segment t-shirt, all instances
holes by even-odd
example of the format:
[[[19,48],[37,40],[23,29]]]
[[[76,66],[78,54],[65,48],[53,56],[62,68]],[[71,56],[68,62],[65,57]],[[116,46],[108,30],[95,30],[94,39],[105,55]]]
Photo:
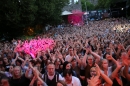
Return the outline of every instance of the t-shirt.
[[[72,80],[70,84],[67,84],[67,86],[81,86],[80,80],[76,77],[72,76]],[[65,77],[63,80],[65,81]]]
[[[12,78],[9,80],[10,86],[29,86],[30,82],[30,80],[29,79],[25,77],[25,74],[21,76],[22,77],[18,79],[14,79]]]
[[[65,57],[65,61],[69,61],[70,60],[72,56],[68,55]],[[74,58],[76,58],[75,55]]]
[[[107,76],[110,76],[112,73],[112,66],[110,66],[109,68],[108,66]],[[101,70],[102,73],[105,73],[103,72],[105,71]]]
[[[5,71],[9,71],[10,65],[10,64],[6,65],[5,66]]]

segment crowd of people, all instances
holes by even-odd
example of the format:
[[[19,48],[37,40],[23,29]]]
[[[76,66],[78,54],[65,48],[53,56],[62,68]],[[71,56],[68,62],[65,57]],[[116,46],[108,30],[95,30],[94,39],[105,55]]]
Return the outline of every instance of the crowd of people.
[[[24,51],[20,52],[15,51],[17,45],[23,46],[24,39],[19,42],[19,40],[12,40],[12,42],[6,42],[0,43],[0,86],[130,86],[130,30],[130,22],[126,19],[119,18],[115,19],[113,18],[109,18],[111,19],[107,19],[98,21],[89,21],[87,25],[79,26],[68,26],[60,28],[53,28],[43,35],[43,34],[39,35],[38,37],[43,38],[51,38],[54,40],[53,49],[49,48],[45,51],[38,51],[38,52],[35,58],[34,57],[32,58],[30,54],[25,53]],[[28,41],[32,40],[34,39],[29,39]],[[37,39],[37,37],[34,38],[35,39]]]

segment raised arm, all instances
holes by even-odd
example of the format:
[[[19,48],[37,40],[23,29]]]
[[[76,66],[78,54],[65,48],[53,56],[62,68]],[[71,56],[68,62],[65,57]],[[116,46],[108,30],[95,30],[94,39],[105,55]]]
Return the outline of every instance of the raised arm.
[[[98,72],[98,76],[99,74],[105,82],[105,86],[112,86],[113,82],[112,81],[108,76],[101,72],[101,70],[97,64],[95,64],[97,72]]]
[[[59,50],[58,52],[57,50],[57,54],[58,58],[62,61],[63,64],[64,62],[64,60],[62,55]]]
[[[114,62],[114,64],[118,63],[116,61],[112,56],[113,55],[106,55],[106,59],[108,60],[112,60],[110,61]]]
[[[95,57],[96,61],[94,62],[99,63],[101,57],[96,53],[91,51],[90,49],[90,53]]]
[[[76,58],[76,60],[80,66],[81,62],[81,61],[78,56],[77,53],[76,49],[74,49],[74,55]]]
[[[121,55],[123,63],[125,66],[123,72],[123,73],[127,80],[128,79],[130,82],[130,74],[128,73],[129,69],[129,63],[128,54],[126,53],[122,53],[122,57]]]
[[[15,65],[15,63],[18,58],[18,54],[16,54],[16,58],[13,60],[11,64]]]
[[[121,65],[119,61],[120,60],[116,61],[116,69],[114,70],[110,76],[110,78],[112,81],[115,77],[116,79],[116,76],[121,68],[122,67],[122,63]]]
[[[41,62],[42,62],[42,61],[40,57],[41,57],[41,52],[38,52],[37,57],[36,59]]]
[[[34,75],[33,78],[30,83],[29,86],[34,86],[34,83],[37,79]]]
[[[87,61],[87,56],[88,54],[86,52],[83,58],[83,61],[82,61],[85,68],[87,66],[86,59]]]

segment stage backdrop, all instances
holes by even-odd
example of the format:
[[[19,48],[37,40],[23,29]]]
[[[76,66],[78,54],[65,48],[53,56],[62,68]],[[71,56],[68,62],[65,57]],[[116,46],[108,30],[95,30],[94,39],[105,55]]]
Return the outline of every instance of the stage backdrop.
[[[68,21],[70,24],[80,26],[84,24],[83,19],[83,15],[84,13],[79,10],[73,10],[71,15],[68,15]]]

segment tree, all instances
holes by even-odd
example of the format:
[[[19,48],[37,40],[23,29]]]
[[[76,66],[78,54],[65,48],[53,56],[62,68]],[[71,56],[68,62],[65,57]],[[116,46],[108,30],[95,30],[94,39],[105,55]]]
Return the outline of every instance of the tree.
[[[47,24],[54,24],[59,23],[61,19],[61,15],[62,9],[65,5],[65,4],[69,2],[69,0],[43,0],[45,1],[41,0],[37,0],[36,3],[37,7],[38,5],[38,10],[36,15],[36,19],[35,23],[44,25]]]
[[[18,35],[22,35],[23,29],[24,27],[32,25],[35,19],[35,14],[37,10],[37,6],[35,5],[34,4],[35,0],[1,0],[0,2],[1,6],[0,11],[1,15],[0,13],[0,29],[1,27],[0,31],[5,34],[7,34],[13,37],[17,36]]]
[[[81,0],[82,8],[83,11],[90,10],[94,10],[95,8],[95,6],[87,0]]]
[[[0,13],[0,30],[1,34],[5,33],[13,37],[20,35],[23,35],[23,32],[24,28],[29,27],[34,27],[39,24],[45,26],[43,25],[50,24],[56,24],[60,22],[61,20],[61,13],[63,6],[70,0],[0,0],[0,6],[1,4]]]
[[[104,9],[109,8],[111,4],[118,2],[125,1],[123,0],[98,0],[98,3],[97,8],[101,8]]]

